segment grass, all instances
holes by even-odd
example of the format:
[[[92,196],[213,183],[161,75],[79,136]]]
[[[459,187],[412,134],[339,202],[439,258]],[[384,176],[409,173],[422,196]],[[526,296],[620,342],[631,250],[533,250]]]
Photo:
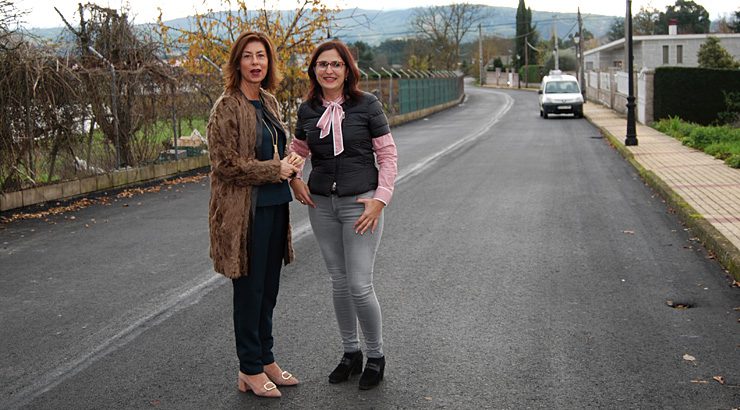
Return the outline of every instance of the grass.
[[[193,129],[197,129],[202,136],[206,137],[206,128],[208,120],[208,117],[201,118],[195,118],[188,120],[182,120],[181,125],[181,130],[182,136],[187,136],[191,134]]]
[[[663,119],[655,123],[653,127],[657,130],[673,137],[677,139],[687,146],[701,150],[706,153],[724,161],[729,166],[735,168],[740,168],[740,128],[735,128],[728,126],[703,126],[683,121],[675,117],[667,119]]]

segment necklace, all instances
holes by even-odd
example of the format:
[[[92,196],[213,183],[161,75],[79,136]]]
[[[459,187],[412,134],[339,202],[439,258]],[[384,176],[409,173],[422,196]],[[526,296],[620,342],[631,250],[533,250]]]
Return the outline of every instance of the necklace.
[[[269,135],[270,133],[271,140],[273,144],[274,154],[274,158],[277,159],[281,159],[279,158],[278,143],[278,132],[273,124],[268,124],[262,117],[262,122],[265,126],[267,128]],[[270,129],[270,125],[272,125],[272,130]]]

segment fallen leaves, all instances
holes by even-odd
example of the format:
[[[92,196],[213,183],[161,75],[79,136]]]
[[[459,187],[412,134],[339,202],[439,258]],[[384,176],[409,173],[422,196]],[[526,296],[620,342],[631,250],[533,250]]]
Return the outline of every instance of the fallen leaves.
[[[111,199],[105,195],[94,199],[90,198],[82,198],[67,205],[62,206],[58,201],[55,206],[42,211],[34,212],[22,212],[6,217],[0,217],[0,223],[5,224],[19,220],[44,219],[46,222],[53,223],[48,217],[76,211],[97,204],[110,205]],[[146,193],[160,192],[165,185],[169,190],[175,185],[199,182],[207,177],[207,173],[189,176],[176,178],[164,181],[161,184],[148,187],[138,187],[125,189],[114,196],[118,199],[128,198]],[[74,220],[77,218],[73,215],[67,219]],[[126,203],[124,207],[129,206]]]
[[[130,198],[136,195],[140,195],[145,193],[158,192],[162,189],[162,185],[155,186],[144,188],[133,188],[122,191],[116,195],[116,198]]]
[[[207,177],[207,174],[199,174],[197,175],[189,176],[185,177],[181,177],[169,180],[164,181],[162,185],[173,185],[189,183],[194,182],[198,182]]]
[[[98,200],[86,198],[83,198],[68,205],[62,206],[56,206],[43,211],[35,212],[14,214],[9,217],[0,217],[0,222],[4,224],[18,220],[35,219],[43,219],[49,216],[58,215],[79,210],[87,207],[98,202]],[[73,215],[70,219],[75,219]]]
[[[634,235],[635,233],[635,231],[633,230],[623,230],[623,233],[626,234]]]
[[[696,361],[696,358],[693,356],[688,354],[684,354],[683,356],[683,360],[690,362],[692,362],[692,363]]]
[[[715,377],[714,375],[712,379],[716,381],[722,385],[726,384],[725,383],[725,380],[723,376],[719,375],[716,375]]]

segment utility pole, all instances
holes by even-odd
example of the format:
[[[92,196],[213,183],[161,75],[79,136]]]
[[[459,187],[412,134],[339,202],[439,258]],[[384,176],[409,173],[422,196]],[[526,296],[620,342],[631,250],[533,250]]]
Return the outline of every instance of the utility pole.
[[[586,101],[585,76],[584,55],[584,51],[585,39],[583,35],[583,23],[579,6],[578,11],[578,34],[579,38],[578,49],[578,58],[579,72],[576,74],[579,74],[579,80],[581,87],[581,91],[583,96],[584,104]]]
[[[524,49],[525,67],[524,73],[525,77],[525,88],[528,88],[528,79],[529,75],[528,60],[528,48],[529,50],[528,41],[528,35],[525,35],[524,40],[524,44],[523,51]]]
[[[483,61],[483,46],[482,27],[480,23],[478,24],[479,36],[479,82],[481,86],[486,84],[486,80],[485,76],[486,72],[485,67]]]
[[[556,15],[553,15],[553,20],[552,27],[554,43],[554,68],[555,70],[559,70],[559,58],[558,41],[558,37],[556,23]]]

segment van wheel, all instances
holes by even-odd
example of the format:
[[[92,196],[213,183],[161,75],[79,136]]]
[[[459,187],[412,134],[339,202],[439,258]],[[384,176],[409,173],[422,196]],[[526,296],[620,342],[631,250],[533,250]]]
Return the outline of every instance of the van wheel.
[[[546,119],[550,118],[549,117],[549,113],[548,115],[547,111],[543,111],[543,117]]]
[[[541,109],[539,112],[539,116],[541,117],[545,116],[543,114],[543,112]]]

